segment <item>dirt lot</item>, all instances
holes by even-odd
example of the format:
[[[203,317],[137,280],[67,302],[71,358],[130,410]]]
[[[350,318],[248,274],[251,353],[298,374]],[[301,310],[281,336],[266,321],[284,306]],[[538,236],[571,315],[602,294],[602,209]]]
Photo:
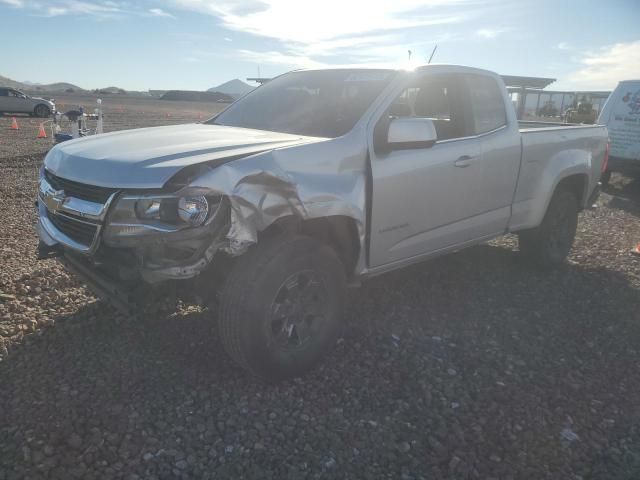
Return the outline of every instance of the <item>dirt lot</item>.
[[[520,260],[514,239],[510,237],[369,281],[362,289],[351,291],[344,336],[320,368],[303,378],[268,386],[244,375],[222,353],[212,313],[185,307],[177,313],[132,320],[123,317],[91,295],[52,260],[35,261],[34,202],[38,169],[50,142],[36,139],[37,121],[20,117],[21,131],[9,131],[10,118],[0,118],[0,197],[3,213],[0,228],[0,480],[25,478],[88,479],[240,478],[541,479],[640,479],[640,259],[628,252],[640,239],[640,182],[618,176],[595,210],[582,213],[577,242],[567,266],[551,274],[533,270]],[[218,106],[113,98],[106,103],[106,130],[193,121],[214,112]],[[58,102],[92,104],[92,98],[61,98]]]

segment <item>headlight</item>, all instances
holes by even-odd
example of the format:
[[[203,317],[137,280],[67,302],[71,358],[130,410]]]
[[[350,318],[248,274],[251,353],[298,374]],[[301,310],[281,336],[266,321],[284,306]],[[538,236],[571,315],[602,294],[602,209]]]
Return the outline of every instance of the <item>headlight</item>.
[[[159,221],[171,225],[175,225],[186,224],[193,227],[202,225],[207,219],[209,212],[209,203],[206,197],[202,195],[193,196],[161,198],[142,198],[136,201],[134,209],[136,217],[141,220]]]
[[[203,194],[202,189],[197,190],[193,189],[174,194],[142,195],[123,195],[118,198],[110,210],[105,227],[103,237],[108,244],[115,243],[120,239],[159,234],[170,234],[182,230],[204,226],[213,219],[221,204],[222,196]]]
[[[209,210],[209,205],[205,196],[199,195],[201,196],[181,197],[178,202],[178,217],[186,223],[190,224],[192,226],[199,226],[206,220]]]
[[[155,199],[143,199],[136,202],[135,207],[135,212],[137,217],[141,219],[147,219],[149,220],[154,219],[159,220],[160,216],[161,200]]]

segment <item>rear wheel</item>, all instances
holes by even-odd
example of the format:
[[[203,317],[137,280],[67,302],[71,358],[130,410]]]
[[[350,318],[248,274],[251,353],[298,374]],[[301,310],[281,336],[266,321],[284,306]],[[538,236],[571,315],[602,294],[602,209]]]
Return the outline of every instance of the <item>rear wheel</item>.
[[[45,105],[37,105],[34,110],[34,112],[37,117],[44,118],[48,117],[50,114],[50,109]]]
[[[570,251],[576,234],[578,217],[578,202],[575,194],[567,190],[558,190],[553,195],[542,223],[539,227],[518,233],[520,251],[538,265],[544,268],[551,268],[556,267],[563,263]]]
[[[229,274],[222,292],[219,317],[220,334],[225,350],[241,366],[257,376],[270,380],[277,380],[300,375],[314,366],[324,353],[335,341],[339,331],[345,285],[345,275],[342,263],[331,248],[309,237],[283,234],[262,241],[240,258]]]

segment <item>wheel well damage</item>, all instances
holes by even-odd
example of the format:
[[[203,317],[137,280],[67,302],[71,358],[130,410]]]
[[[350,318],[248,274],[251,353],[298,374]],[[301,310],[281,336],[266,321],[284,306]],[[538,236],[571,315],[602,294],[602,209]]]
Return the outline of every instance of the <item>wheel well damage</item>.
[[[346,275],[350,277],[354,272],[360,253],[360,245],[357,225],[353,218],[340,215],[305,220],[294,216],[289,216],[281,218],[264,231],[259,233],[259,237],[272,235],[276,231],[284,231],[306,235],[315,239],[329,246],[334,250],[344,266]]]

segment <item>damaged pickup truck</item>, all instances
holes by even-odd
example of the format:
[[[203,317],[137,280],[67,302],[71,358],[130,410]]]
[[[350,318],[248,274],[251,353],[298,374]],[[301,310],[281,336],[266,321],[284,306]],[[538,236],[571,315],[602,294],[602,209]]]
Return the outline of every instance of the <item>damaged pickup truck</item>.
[[[98,294],[126,312],[143,308],[154,292],[174,291],[182,298],[218,308],[219,335],[226,350],[237,363],[259,377],[274,379],[298,375],[310,368],[337,339],[346,285],[358,285],[363,279],[466,247],[511,232],[518,232],[521,252],[543,267],[561,265],[573,244],[579,211],[594,202],[607,156],[606,127],[519,122],[500,76],[487,71],[457,66],[432,65],[409,71],[358,68],[295,71],[281,76],[258,88],[205,123],[123,131],[65,142],[48,152],[41,171],[38,195],[40,258],[56,257],[76,273]]]

